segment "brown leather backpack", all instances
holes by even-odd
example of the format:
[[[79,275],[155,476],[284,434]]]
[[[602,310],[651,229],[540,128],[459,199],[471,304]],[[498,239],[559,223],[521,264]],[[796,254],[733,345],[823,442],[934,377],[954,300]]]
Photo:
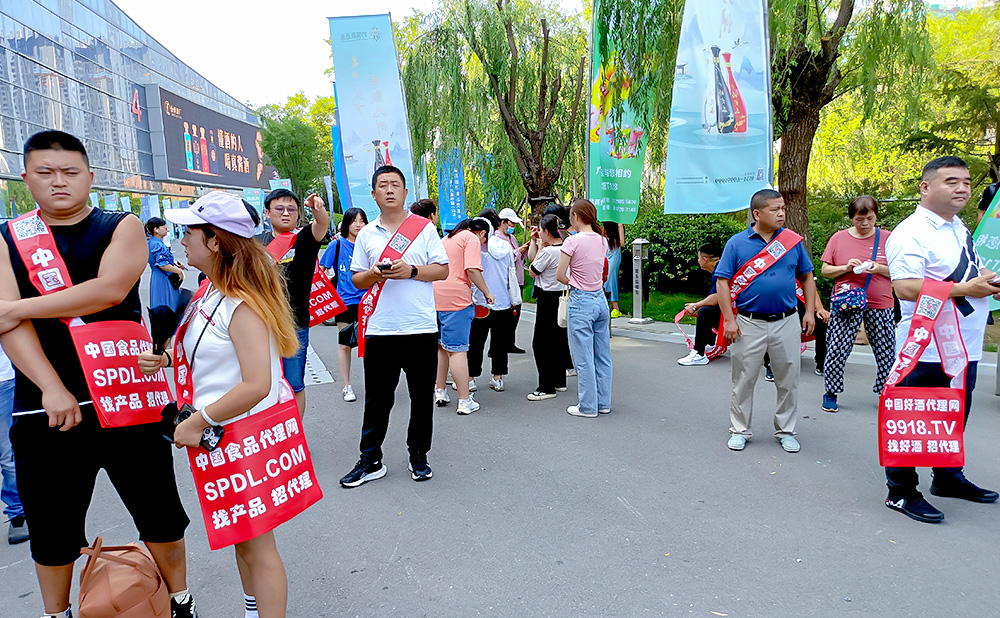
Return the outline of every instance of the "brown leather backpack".
[[[90,556],[81,574],[79,601],[79,614],[81,618],[164,618],[170,616],[170,596],[165,582],[154,561],[146,548],[134,543],[122,546],[102,547],[102,538],[98,535],[92,547],[81,549],[81,554]]]

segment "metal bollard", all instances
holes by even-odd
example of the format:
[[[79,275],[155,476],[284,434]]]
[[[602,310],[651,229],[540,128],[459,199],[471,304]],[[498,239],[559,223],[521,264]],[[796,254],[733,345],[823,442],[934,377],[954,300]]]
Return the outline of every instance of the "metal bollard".
[[[632,242],[633,256],[633,315],[629,322],[631,324],[644,324],[651,323],[653,319],[643,317],[642,308],[642,286],[643,282],[642,271],[642,264],[643,260],[648,258],[648,247],[649,241],[642,238],[637,238]]]

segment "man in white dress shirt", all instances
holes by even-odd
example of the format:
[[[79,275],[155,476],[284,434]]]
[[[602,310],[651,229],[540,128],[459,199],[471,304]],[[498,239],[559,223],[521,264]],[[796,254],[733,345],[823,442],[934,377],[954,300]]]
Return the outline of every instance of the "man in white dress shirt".
[[[958,215],[968,202],[971,194],[971,177],[966,163],[958,157],[940,157],[924,166],[920,185],[921,201],[914,212],[894,229],[886,245],[887,258],[894,291],[899,298],[902,318],[897,327],[897,351],[908,335],[917,299],[925,279],[954,282],[950,295],[955,301],[961,333],[970,361],[965,374],[965,418],[968,422],[976,379],[978,362],[981,358],[990,297],[1000,292],[1000,288],[989,283],[995,275],[982,267],[970,233]],[[917,490],[918,476],[915,468],[886,467],[888,491],[886,506],[919,521],[933,523],[943,521],[945,515],[928,503]],[[963,468],[934,468],[930,494],[937,496],[958,498],[981,503],[993,503],[1000,497],[997,492],[979,488],[964,477]],[[950,379],[943,370],[936,345],[932,342],[922,354],[914,370],[901,382],[900,386],[949,387]]]

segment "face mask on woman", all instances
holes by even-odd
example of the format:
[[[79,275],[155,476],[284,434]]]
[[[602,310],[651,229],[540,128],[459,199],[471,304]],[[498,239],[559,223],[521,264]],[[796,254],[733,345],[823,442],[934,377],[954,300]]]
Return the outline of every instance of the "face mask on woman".
[[[507,227],[505,230],[505,232],[509,235],[513,235],[515,231],[515,228],[513,227]]]

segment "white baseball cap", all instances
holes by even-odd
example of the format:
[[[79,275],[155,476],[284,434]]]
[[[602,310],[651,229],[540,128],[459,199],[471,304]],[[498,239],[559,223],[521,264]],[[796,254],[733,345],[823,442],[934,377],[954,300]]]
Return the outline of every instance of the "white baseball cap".
[[[200,225],[209,224],[226,231],[245,238],[251,238],[256,226],[241,197],[234,194],[221,191],[211,191],[198,199],[188,208],[168,209],[164,211],[164,218],[177,225]]]
[[[509,208],[505,208],[500,211],[498,215],[501,220],[505,220],[520,224],[522,223],[522,220],[513,209]]]

